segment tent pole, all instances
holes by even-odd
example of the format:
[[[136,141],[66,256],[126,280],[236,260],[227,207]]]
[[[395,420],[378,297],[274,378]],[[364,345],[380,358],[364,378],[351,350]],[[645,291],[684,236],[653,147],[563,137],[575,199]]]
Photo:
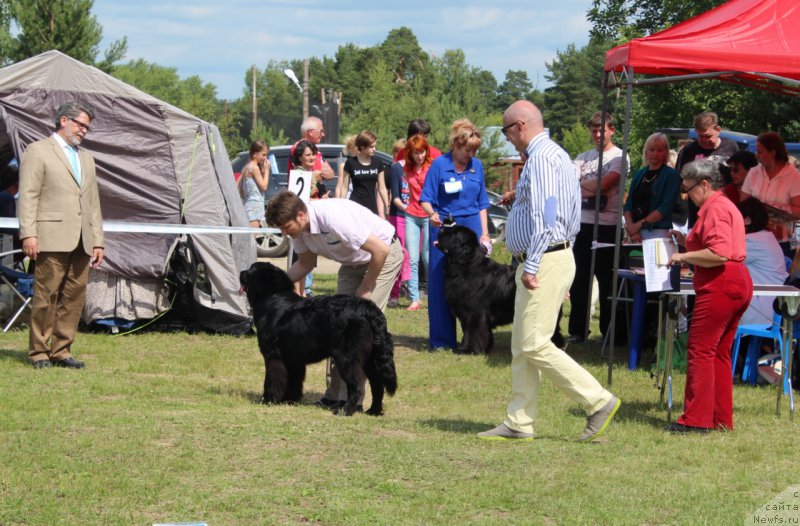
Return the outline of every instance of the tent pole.
[[[619,193],[621,201],[621,205],[618,209],[616,224],[617,225],[614,251],[612,293],[612,306],[610,326],[608,369],[608,385],[611,386],[612,382],[613,367],[615,344],[615,328],[618,298],[618,277],[621,242],[621,235],[622,198],[627,182],[627,176],[629,171],[628,160],[628,154],[633,84],[633,68],[631,67],[626,78],[626,100],[624,130],[622,150],[621,169],[619,184]],[[607,89],[607,78],[604,78],[604,106],[606,105]]]
[[[599,222],[600,204],[602,192],[601,188],[603,172],[603,161],[604,145],[602,140],[598,147],[598,157],[595,198],[594,217],[592,235],[592,246],[597,242],[599,226]],[[596,264],[596,248],[591,251],[589,274],[589,286],[587,290],[587,297],[586,302],[587,308],[585,314],[584,347],[588,350],[589,332],[591,317],[592,298],[594,275]],[[604,72],[603,77],[603,99],[600,124],[603,135],[606,128],[606,117],[608,104],[607,99],[607,76]],[[601,305],[605,298],[600,298]]]

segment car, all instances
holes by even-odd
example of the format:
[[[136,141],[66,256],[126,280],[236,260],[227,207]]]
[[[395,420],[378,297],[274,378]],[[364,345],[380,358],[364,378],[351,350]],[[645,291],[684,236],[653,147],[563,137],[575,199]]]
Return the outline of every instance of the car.
[[[748,133],[726,130],[720,131],[720,137],[726,139],[730,139],[736,142],[740,150],[746,150],[755,153],[756,149],[757,136]],[[663,128],[655,131],[663,133],[672,139],[690,139],[694,140],[698,137],[694,128]],[[800,143],[786,142],[786,147],[789,154],[800,158]]]
[[[487,212],[489,221],[488,227],[490,236],[496,241],[502,241],[505,237],[505,227],[507,222],[509,209],[506,205],[499,205],[503,195],[487,190],[487,195],[491,205]]]
[[[290,155],[291,145],[283,145],[270,147],[270,164],[271,170],[269,183],[265,196],[266,203],[275,195],[288,186],[288,160]],[[344,146],[340,144],[321,143],[316,146],[322,153],[324,160],[329,163],[334,173],[334,178],[330,180],[325,180],[324,183],[330,195],[334,195],[339,173],[339,167],[345,160],[343,153]],[[285,256],[289,248],[289,240],[279,233],[275,233],[259,238],[257,242],[257,252],[259,257],[280,257]],[[242,170],[249,160],[249,152],[244,151],[238,153],[231,163],[235,178],[239,178]],[[388,175],[388,167],[392,162],[392,156],[382,151],[376,151],[375,156],[383,162]]]

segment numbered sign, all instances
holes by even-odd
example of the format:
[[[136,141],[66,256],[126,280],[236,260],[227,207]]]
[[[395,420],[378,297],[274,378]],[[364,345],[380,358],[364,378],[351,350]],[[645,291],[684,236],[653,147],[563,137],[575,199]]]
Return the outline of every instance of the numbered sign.
[[[288,189],[297,195],[303,201],[307,203],[310,199],[312,179],[312,172],[301,170],[292,170],[289,175]]]

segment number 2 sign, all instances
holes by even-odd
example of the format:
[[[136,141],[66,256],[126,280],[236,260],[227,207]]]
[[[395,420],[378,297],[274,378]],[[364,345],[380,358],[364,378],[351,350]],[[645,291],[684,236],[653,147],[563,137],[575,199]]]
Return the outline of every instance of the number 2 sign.
[[[292,170],[289,175],[288,189],[297,195],[303,201],[307,203],[310,199],[311,186],[312,182],[312,172],[301,170]]]

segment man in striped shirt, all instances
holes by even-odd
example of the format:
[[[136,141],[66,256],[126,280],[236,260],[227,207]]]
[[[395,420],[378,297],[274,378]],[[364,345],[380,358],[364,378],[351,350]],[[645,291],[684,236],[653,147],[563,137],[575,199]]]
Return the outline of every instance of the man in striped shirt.
[[[517,287],[512,335],[512,395],[504,422],[491,430],[478,434],[479,438],[490,440],[533,440],[541,377],[545,376],[572,399],[582,405],[587,414],[587,423],[579,441],[592,441],[604,432],[620,405],[620,401],[601,386],[594,377],[551,341],[559,309],[575,275],[575,263],[571,247],[580,226],[580,190],[570,156],[547,136],[539,108],[527,101],[516,101],[504,112],[502,132],[526,160],[516,191],[516,200],[507,220],[506,246],[520,263],[516,272]]]

